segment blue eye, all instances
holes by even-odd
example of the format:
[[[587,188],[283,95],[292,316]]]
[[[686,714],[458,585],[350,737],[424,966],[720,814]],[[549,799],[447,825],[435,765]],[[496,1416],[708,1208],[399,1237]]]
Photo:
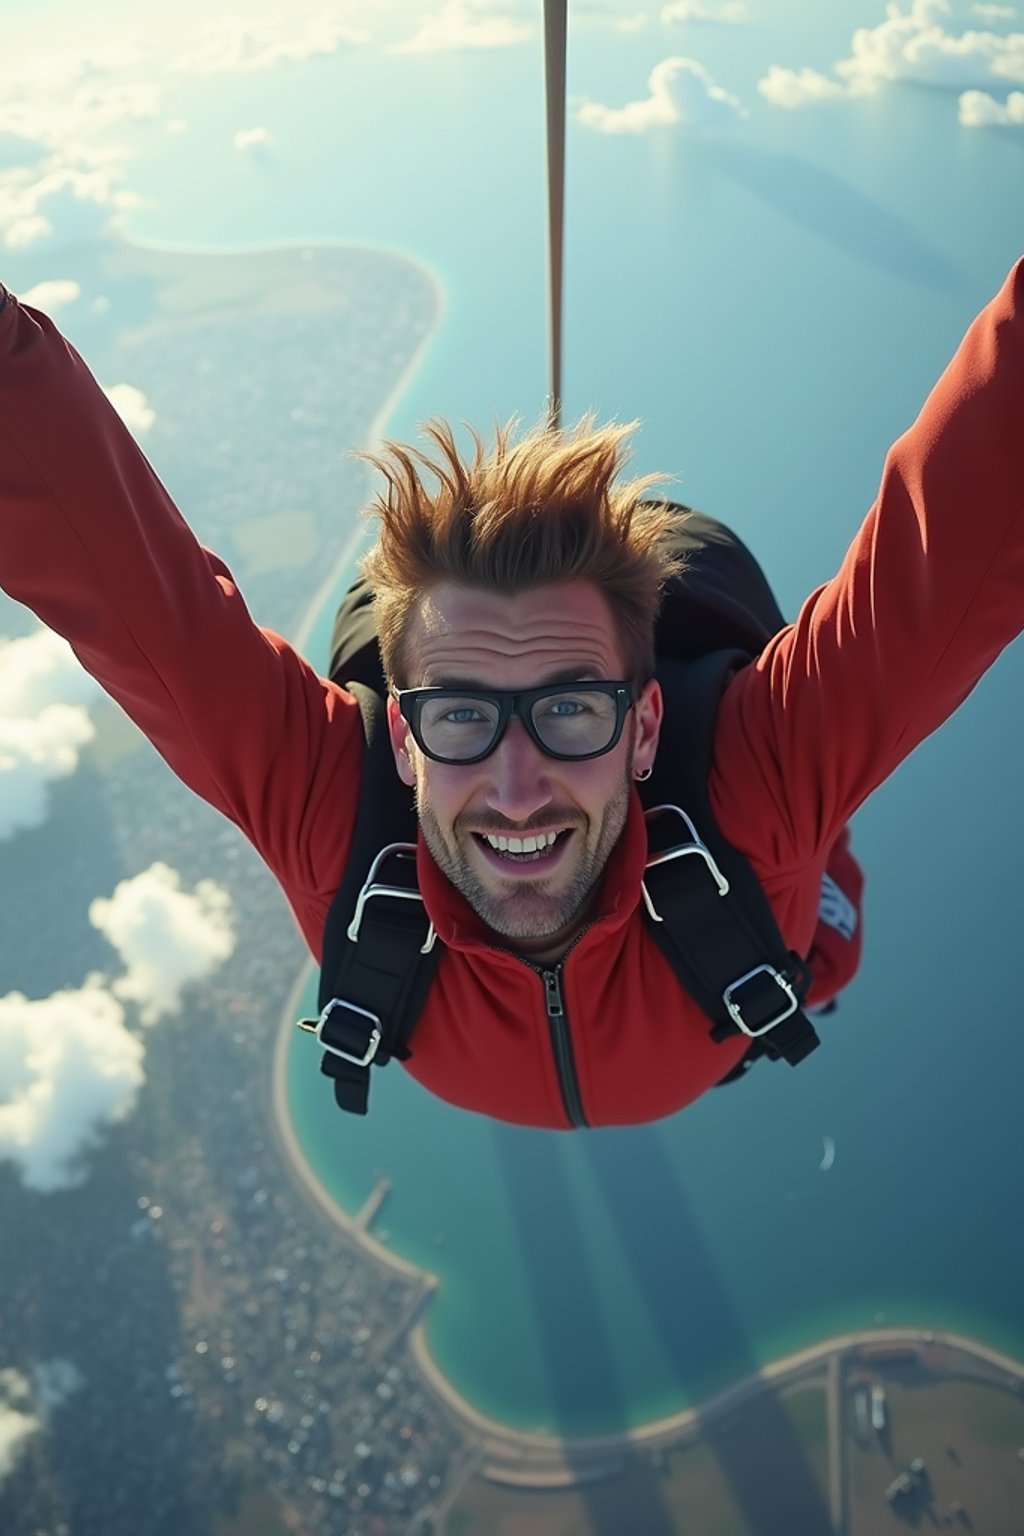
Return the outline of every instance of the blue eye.
[[[446,712],[442,717],[445,722],[456,724],[474,723],[484,718],[478,710],[471,706],[463,705],[454,708]]]

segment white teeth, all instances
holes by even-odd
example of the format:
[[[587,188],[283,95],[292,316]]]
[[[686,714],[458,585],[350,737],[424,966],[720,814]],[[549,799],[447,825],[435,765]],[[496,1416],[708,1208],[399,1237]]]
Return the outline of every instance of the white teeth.
[[[558,835],[555,831],[521,838],[483,834],[489,844],[498,851],[506,851],[517,854],[532,853],[547,847],[554,843]]]

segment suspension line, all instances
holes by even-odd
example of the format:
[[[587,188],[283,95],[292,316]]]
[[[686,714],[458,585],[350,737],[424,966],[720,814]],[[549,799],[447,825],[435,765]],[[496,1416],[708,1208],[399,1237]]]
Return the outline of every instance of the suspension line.
[[[555,429],[561,426],[562,381],[562,323],[566,78],[567,24],[567,0],[544,0],[548,187],[550,359],[551,388],[549,406],[549,423]]]

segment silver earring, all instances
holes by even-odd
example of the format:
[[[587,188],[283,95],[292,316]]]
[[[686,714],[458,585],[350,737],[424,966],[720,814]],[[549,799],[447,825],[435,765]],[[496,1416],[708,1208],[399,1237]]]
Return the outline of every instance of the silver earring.
[[[652,772],[652,767],[649,766],[635,775],[636,782],[645,782],[650,779]]]

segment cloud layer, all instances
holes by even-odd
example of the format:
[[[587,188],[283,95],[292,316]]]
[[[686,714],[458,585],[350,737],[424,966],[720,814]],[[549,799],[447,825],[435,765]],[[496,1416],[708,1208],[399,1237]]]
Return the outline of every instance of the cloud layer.
[[[177,27],[170,37],[158,17],[133,37],[128,31],[111,45],[65,46],[65,51],[23,56],[15,49],[0,58],[0,245],[12,250],[89,240],[107,233],[120,213],[143,205],[144,200],[124,185],[133,154],[130,137],[119,148],[96,144],[97,135],[161,120],[178,81],[192,77],[257,73],[367,43],[370,34],[360,25],[346,24],[326,8],[302,17],[293,6],[283,18],[223,18],[198,29]],[[185,126],[178,117],[165,122],[168,132],[180,132]],[[181,35],[194,37],[183,50]]]
[[[963,91],[976,90],[993,81],[1024,81],[1024,33],[1007,33],[970,29],[956,35],[942,24],[951,12],[946,0],[912,0],[908,10],[890,2],[885,21],[872,28],[857,28],[851,40],[851,56],[837,62],[831,77],[812,69],[793,69],[773,64],[757,86],[764,97],[774,105],[790,109],[832,98],[864,96],[878,91],[888,83],[903,81]],[[968,125],[980,125],[984,114],[975,107],[961,108],[960,120]],[[999,122],[1016,121],[1012,107],[998,118]],[[993,7],[975,7],[975,11],[992,12]]]
[[[659,127],[701,127],[727,124],[747,115],[740,101],[715,84],[707,70],[694,59],[671,56],[656,65],[648,80],[648,96],[617,109],[592,102],[585,103],[579,110],[578,119],[586,126],[603,133],[643,133]]]

